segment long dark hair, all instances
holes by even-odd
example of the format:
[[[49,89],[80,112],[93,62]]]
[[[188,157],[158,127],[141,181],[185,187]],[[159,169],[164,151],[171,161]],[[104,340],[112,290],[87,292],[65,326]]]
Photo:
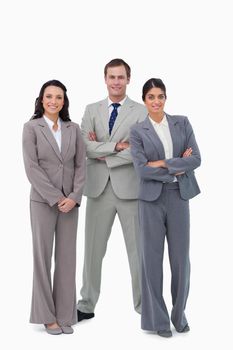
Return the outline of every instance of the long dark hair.
[[[35,110],[33,115],[30,119],[37,119],[42,117],[44,113],[44,110],[42,102],[44,94],[45,89],[49,86],[54,86],[58,87],[62,89],[64,93],[64,103],[63,107],[59,113],[59,117],[65,122],[71,120],[69,114],[69,109],[68,111],[69,105],[69,101],[67,95],[67,90],[66,88],[60,81],[56,80],[50,80],[45,83],[41,88],[39,95],[36,99],[35,104]]]
[[[162,80],[158,78],[150,78],[144,85],[142,91],[142,100],[145,101],[146,94],[147,94],[149,90],[155,87],[156,88],[160,88],[163,92],[165,96],[166,99],[167,97],[166,92],[166,88]]]

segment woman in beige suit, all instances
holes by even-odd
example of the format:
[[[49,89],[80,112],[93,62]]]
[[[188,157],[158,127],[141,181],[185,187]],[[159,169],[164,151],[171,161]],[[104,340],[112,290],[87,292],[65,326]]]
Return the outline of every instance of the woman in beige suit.
[[[30,208],[33,244],[33,256],[34,264],[32,301],[30,322],[44,324],[46,331],[50,334],[73,333],[72,325],[77,321],[75,280],[76,266],[76,238],[78,214],[78,207],[80,206],[85,176],[85,148],[78,125],[70,120],[68,108],[69,102],[66,92],[66,87],[60,82],[56,80],[46,82],[42,87],[39,96],[36,100],[34,116],[24,125],[23,136],[23,154],[26,173],[31,184]],[[51,262],[54,239],[55,243],[53,287],[51,283]]]

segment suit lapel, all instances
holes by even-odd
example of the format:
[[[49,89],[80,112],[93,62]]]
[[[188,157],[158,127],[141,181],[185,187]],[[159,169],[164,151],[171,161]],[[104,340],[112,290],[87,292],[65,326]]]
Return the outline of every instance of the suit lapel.
[[[153,126],[150,120],[149,121],[149,117],[147,117],[143,122],[143,128],[148,136],[155,147],[159,155],[160,159],[165,159],[165,157],[164,148],[162,143],[160,139],[155,131]]]
[[[181,138],[179,124],[175,117],[169,116],[171,115],[166,114],[167,119],[170,131],[173,144],[173,157],[179,157],[182,151],[181,146]]]
[[[100,120],[105,131],[108,136],[109,133],[109,124],[108,126],[109,118],[108,101],[107,97],[105,100],[101,101],[99,106]]]
[[[121,124],[121,123],[125,121],[128,114],[131,113],[132,110],[134,106],[134,104],[132,100],[129,100],[131,99],[127,97],[124,103],[120,108],[120,110],[113,127],[109,140],[111,140]]]
[[[62,157],[59,148],[55,139],[50,129],[43,117],[38,119],[38,123],[41,128],[41,130],[43,134],[47,140],[50,144],[56,154],[61,161],[62,159]]]
[[[66,155],[70,144],[72,128],[70,126],[70,122],[65,122],[61,121],[61,154],[63,159],[64,159]]]

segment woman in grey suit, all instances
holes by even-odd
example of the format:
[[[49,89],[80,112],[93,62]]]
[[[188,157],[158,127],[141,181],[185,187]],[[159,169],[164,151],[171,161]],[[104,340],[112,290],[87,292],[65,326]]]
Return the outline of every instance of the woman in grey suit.
[[[192,128],[187,118],[183,116],[171,116],[164,112],[164,107],[166,100],[166,89],[161,79],[152,78],[145,83],[142,97],[148,111],[148,116],[144,121],[133,126],[131,130],[130,142],[132,155],[135,168],[140,180],[139,197],[139,215],[141,239],[142,285],[142,312],[141,325],[144,330],[154,331],[159,335],[165,337],[172,337],[169,315],[163,297],[163,265],[164,243],[166,236],[172,277],[171,285],[172,301],[173,306],[171,314],[171,320],[177,332],[187,333],[190,329],[184,312],[189,290],[190,271],[189,250],[189,200],[200,192],[193,170],[200,165],[201,160],[199,151]]]
[[[77,322],[75,279],[76,267],[76,243],[78,208],[80,206],[85,176],[85,148],[79,127],[76,123],[71,122],[68,109],[69,103],[65,86],[57,80],[52,80],[44,84],[36,101],[35,112],[31,120],[24,125],[23,136],[23,154],[26,173],[31,184],[30,205],[31,222],[33,242],[33,258],[34,264],[32,301],[30,322],[44,324],[46,329],[49,334],[73,333],[72,325]],[[55,255],[53,288],[51,284],[51,262],[54,238],[55,240]]]

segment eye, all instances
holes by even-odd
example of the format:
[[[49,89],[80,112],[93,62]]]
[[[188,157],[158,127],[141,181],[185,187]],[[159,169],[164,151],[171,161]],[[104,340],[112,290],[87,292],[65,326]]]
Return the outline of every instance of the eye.
[[[164,100],[165,99],[165,95],[163,94],[161,94],[157,97],[161,100]]]
[[[153,100],[154,99],[154,95],[149,95],[146,97],[150,100]]]

